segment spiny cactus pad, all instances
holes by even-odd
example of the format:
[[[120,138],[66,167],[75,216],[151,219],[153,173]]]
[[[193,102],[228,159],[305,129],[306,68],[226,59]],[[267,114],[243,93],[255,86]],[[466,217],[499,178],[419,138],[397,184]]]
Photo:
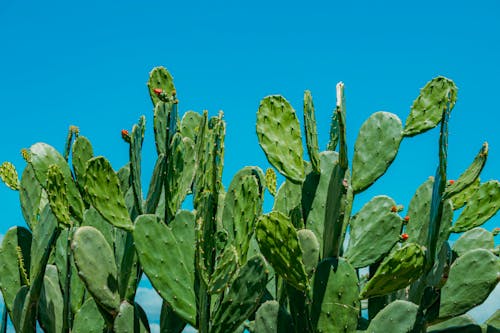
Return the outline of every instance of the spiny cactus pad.
[[[359,193],[368,187],[384,174],[396,156],[402,137],[402,125],[400,119],[395,115],[391,113],[382,111],[373,114],[364,122],[359,132],[354,148],[354,153],[352,171],[352,185],[355,193]]]
[[[113,251],[102,234],[95,228],[88,226],[78,227],[74,234],[71,246],[74,256],[75,263],[78,269],[78,274],[84,282],[88,290],[92,295],[98,304],[102,306],[108,313],[114,316],[118,313],[120,305],[120,301],[118,289],[117,270]]]
[[[483,224],[494,215],[495,215],[500,208],[500,182],[492,180],[482,184],[479,188],[470,198],[464,209],[451,229],[452,232],[463,232]]]
[[[366,298],[385,295],[405,287],[420,277],[423,272],[425,255],[422,247],[414,243],[409,243],[392,253],[382,261],[374,276],[367,282],[360,294],[360,298]]]
[[[446,107],[452,109],[456,101],[457,89],[454,82],[444,77],[440,76],[429,81],[421,90],[420,94],[414,102],[411,108],[411,112],[406,121],[404,132],[404,136],[413,136],[424,132],[436,126],[441,120],[443,111]]]
[[[125,204],[125,200],[120,189],[120,183],[118,178],[111,166],[108,160],[103,157],[95,157],[88,161],[85,176],[85,191],[88,198],[91,203],[108,222],[119,228],[132,231],[133,227],[127,208]]]
[[[390,209],[396,205],[393,199],[386,196],[377,196],[364,205],[360,211],[350,220],[350,233],[349,244],[345,256],[350,263],[356,268],[365,267],[374,263],[391,250],[391,249],[398,241],[401,228],[401,217]]]
[[[260,144],[266,155],[269,162],[282,174],[287,178],[294,182],[301,183],[304,179],[305,175],[303,161],[303,152],[300,125],[294,109],[284,97],[277,95],[265,97],[261,102],[257,114],[257,134]]]
[[[302,259],[302,250],[300,247],[297,233],[289,217],[286,216],[279,212],[270,212],[272,213],[262,215],[259,219],[256,226],[256,237],[261,251],[264,256],[271,264],[277,273],[281,276],[289,283],[299,290],[304,290],[309,288],[309,282]]]
[[[194,284],[194,217],[191,212],[180,211],[168,227],[154,215],[142,215],[137,219],[135,228],[133,233],[139,258],[145,272],[153,286],[164,300],[168,302],[177,315],[192,325],[196,325],[196,302],[193,288]],[[162,273],[167,269],[171,272],[168,274]]]
[[[500,259],[490,251],[483,249],[476,249],[465,253],[455,261],[451,267],[448,279],[442,290],[441,299],[441,305],[439,313],[440,317],[445,318],[460,315],[474,307],[484,302],[490,293],[498,283],[500,274]]]

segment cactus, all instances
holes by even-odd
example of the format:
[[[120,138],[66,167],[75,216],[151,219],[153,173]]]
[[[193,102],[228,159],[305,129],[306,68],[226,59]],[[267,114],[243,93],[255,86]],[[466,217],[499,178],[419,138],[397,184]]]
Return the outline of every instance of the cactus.
[[[319,151],[314,110],[310,91],[304,93],[303,113],[305,140],[301,136],[299,118],[291,104],[279,94],[263,98],[258,109],[256,131],[259,142],[271,166],[286,178],[277,191],[277,176],[270,167],[265,174],[256,166],[242,168],[234,176],[226,191],[222,183],[226,126],[221,113],[214,117],[188,110],[180,117],[173,78],[164,67],[152,70],[147,85],[153,105],[153,129],[157,155],[145,200],[141,178],[146,117],[142,115],[130,131],[121,131],[130,160],[116,173],[107,158],[95,156],[91,142],[71,126],[62,155],[46,143],[37,143],[21,153],[27,164],[19,181],[15,166],[5,161],[0,167],[0,177],[9,188],[19,191],[22,213],[29,230],[19,226],[8,231],[0,247],[0,287],[6,306],[2,326],[9,315],[17,331],[34,333],[37,320],[45,332],[148,332],[150,328],[143,309],[135,300],[139,280],[145,274],[163,300],[160,331],[180,333],[188,323],[203,333],[240,332],[380,332],[476,332],[482,327],[462,314],[484,301],[498,283],[500,263],[493,239],[499,231],[490,232],[479,227],[497,213],[500,190],[498,181],[479,182],[487,158],[489,146],[485,143],[470,165],[455,182],[446,178],[449,117],[456,100],[457,89],[452,81],[441,76],[428,82],[414,102],[404,127],[396,114],[377,111],[364,122],[355,141],[352,163],[349,167],[346,127],[346,103],[343,83],[337,84],[337,103],[333,112],[327,151]],[[384,194],[373,197],[355,215],[351,212],[358,195],[384,174],[397,155],[401,140],[424,132],[440,124],[438,171],[416,190],[405,217],[402,206]],[[498,330],[498,312],[481,326],[488,331]],[[271,193],[272,210],[263,214],[265,188]],[[450,233],[464,233],[450,248]],[[454,223],[454,211],[465,206]],[[310,162],[304,161],[304,140]],[[370,275],[360,274],[368,266]],[[368,319],[361,312],[368,307]]]

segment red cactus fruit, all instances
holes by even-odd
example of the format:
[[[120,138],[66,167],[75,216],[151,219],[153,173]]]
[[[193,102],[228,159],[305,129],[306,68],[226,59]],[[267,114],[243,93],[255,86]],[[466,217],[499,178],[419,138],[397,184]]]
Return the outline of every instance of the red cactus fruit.
[[[455,182],[455,180],[449,180],[449,185],[453,185]]]
[[[401,235],[401,239],[404,241],[406,241],[409,237],[410,236],[406,233],[404,233]]]
[[[156,95],[161,95],[159,94],[163,93],[163,90],[159,88],[155,88],[153,91]]]
[[[397,212],[398,211],[398,207],[396,206],[392,206],[391,208],[391,212]]]
[[[121,129],[121,133],[122,139],[126,142],[130,142],[130,136],[128,130],[124,129],[122,131]]]
[[[404,222],[407,223],[409,222],[410,218],[408,215],[404,217]]]

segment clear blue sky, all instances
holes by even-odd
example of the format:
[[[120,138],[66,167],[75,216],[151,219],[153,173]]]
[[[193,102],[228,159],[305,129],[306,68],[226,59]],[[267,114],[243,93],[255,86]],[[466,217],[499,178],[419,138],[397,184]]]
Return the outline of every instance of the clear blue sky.
[[[327,141],[330,115],[335,102],[335,83],[344,81],[346,89],[348,137],[351,157],[352,149],[359,127],[371,113],[382,110],[395,113],[404,121],[420,88],[434,76],[443,75],[453,79],[459,88],[458,101],[451,118],[449,148],[449,178],[457,178],[472,160],[484,141],[490,144],[489,160],[481,180],[500,178],[500,108],[498,104],[500,68],[500,3],[496,1],[313,1],[309,3],[288,1],[199,1],[32,1],[0,0],[0,112],[2,119],[0,161],[10,160],[21,170],[25,166],[18,151],[41,140],[62,150],[68,126],[75,125],[93,142],[95,154],[105,155],[117,170],[128,160],[127,146],[120,139],[120,129],[131,127],[143,113],[149,124],[145,143],[144,170],[151,170],[154,162],[154,145],[152,139],[152,110],[145,84],[150,70],[157,65],[168,67],[175,79],[181,111],[208,109],[213,116],[222,108],[227,123],[226,154],[224,180],[226,186],[237,169],[247,165],[269,166],[255,136],[255,116],[260,99],[269,94],[283,94],[301,115],[303,90],[310,89],[314,97],[320,144],[323,150]],[[376,194],[387,194],[406,207],[416,188],[436,170],[438,133],[434,130],[418,137],[404,140],[396,161],[383,179],[356,200],[356,209]],[[2,185],[0,189],[1,206],[0,235],[14,224],[24,225],[16,194]],[[497,216],[484,226],[490,230],[500,224]]]

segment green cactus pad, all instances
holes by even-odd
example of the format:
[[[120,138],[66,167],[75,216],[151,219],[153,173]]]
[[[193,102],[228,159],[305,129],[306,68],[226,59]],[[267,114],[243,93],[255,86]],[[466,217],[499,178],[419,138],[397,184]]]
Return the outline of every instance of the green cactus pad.
[[[236,249],[233,245],[230,245],[224,249],[224,250],[216,259],[215,268],[208,285],[208,292],[212,294],[217,294],[223,292],[230,283],[235,275],[238,271],[239,266],[239,262],[238,253]]]
[[[465,253],[454,262],[450,269],[448,280],[442,289],[441,296],[441,305],[439,315],[442,318],[448,318],[463,314],[472,308],[484,302],[490,293],[497,285],[500,274],[500,259],[490,251],[483,249],[476,249]]]
[[[255,332],[262,333],[285,333],[294,331],[291,325],[291,319],[289,314],[285,310],[281,309],[279,303],[274,300],[264,302],[261,306],[260,306],[255,315]]]
[[[452,249],[458,256],[462,256],[467,252],[476,249],[481,248],[491,250],[494,248],[494,237],[492,233],[480,227],[476,227],[464,233],[458,240],[454,242]]]
[[[482,184],[479,188],[470,198],[464,209],[451,229],[451,231],[455,233],[467,231],[484,223],[497,213],[498,209],[500,209],[500,182],[493,180]]]
[[[137,209],[142,213],[142,208],[143,200],[142,195],[141,172],[141,163],[142,159],[141,156],[142,146],[144,138],[145,126],[145,117],[141,116],[137,124],[134,125],[132,129],[131,139],[129,153],[130,157],[131,177],[132,187],[134,191],[134,195]]]
[[[126,301],[123,301],[120,305],[120,309],[118,314],[115,319],[113,325],[113,332],[118,333],[143,333],[150,332],[150,328],[146,318],[143,310],[136,304],[132,305]]]
[[[180,132],[183,137],[189,137],[195,143],[198,134],[201,118],[202,117],[199,113],[192,111],[187,111],[183,116],[181,121],[180,128]]]
[[[449,198],[461,192],[474,183],[479,176],[486,163],[488,152],[488,144],[484,143],[481,149],[470,166],[468,168],[453,184],[449,184],[446,189],[444,194],[444,198]]]
[[[52,236],[55,232],[59,233],[58,228],[58,221],[48,205],[46,205],[40,214],[40,221],[33,230],[33,239],[31,245],[31,260],[29,272],[30,272],[29,278],[32,282],[40,272],[44,270],[43,263],[43,259],[49,249]],[[43,281],[43,274],[39,279]],[[54,243],[56,243],[58,239],[54,239]]]
[[[423,248],[419,245],[415,243],[410,243],[393,252],[383,260],[373,277],[367,282],[360,294],[360,298],[368,298],[376,296],[382,296],[403,288],[407,286],[414,281],[418,279],[423,272],[424,268],[425,254]]]
[[[47,182],[47,172],[50,165],[55,164],[59,167],[64,177],[64,179],[67,185],[68,195],[68,199],[72,215],[81,221],[83,217],[83,210],[84,208],[82,199],[76,186],[73,180],[69,166],[63,157],[52,147],[44,143],[36,143],[30,147],[31,157],[31,164],[35,172],[36,177],[42,186],[45,187]]]
[[[82,226],[90,226],[95,228],[100,231],[112,249],[114,247],[115,231],[112,225],[108,223],[98,211],[94,207],[90,207],[85,211]]]
[[[77,182],[80,188],[83,189],[84,176],[85,174],[87,161],[93,157],[93,150],[92,146],[90,142],[86,137],[82,136],[78,136],[75,140],[72,147],[72,163],[74,172],[76,176]]]
[[[359,132],[354,148],[354,153],[352,169],[352,184],[354,193],[358,193],[367,188],[385,173],[397,154],[402,137],[402,125],[400,119],[395,115],[391,113],[381,111],[373,114],[364,122]]]
[[[163,193],[165,183],[166,169],[167,160],[164,154],[159,154],[153,170],[153,173],[151,178],[147,196],[146,200],[144,204],[144,212],[147,214],[151,214],[155,213],[157,209],[164,192]]]
[[[300,247],[297,233],[289,217],[286,216],[279,212],[271,212],[260,217],[257,223],[255,232],[259,247],[262,253],[277,273],[281,276],[289,283],[297,289],[303,291],[309,288],[309,282],[302,259],[302,250]]]
[[[463,315],[461,316],[455,317],[440,323],[428,327],[427,333],[480,333],[482,332],[481,328],[470,315]]]
[[[329,136],[329,141],[327,145],[327,150],[330,151],[335,151],[338,143],[340,134],[339,131],[339,125],[337,117],[338,117],[337,112],[334,111],[332,115],[331,120]]]
[[[256,220],[262,209],[262,205],[261,196],[259,192],[259,186],[256,177],[252,175],[248,175],[243,177],[235,177],[235,182],[231,182],[225,197],[223,219],[223,224],[227,225],[232,223],[233,230],[228,230],[229,239],[234,238],[234,244],[241,260],[241,264],[245,264],[250,241],[253,234]],[[230,223],[227,222],[231,219]]]
[[[310,198],[311,202],[309,211],[307,212],[306,223],[306,228],[312,230],[320,244],[320,253],[323,253],[323,235],[328,189],[334,166],[338,163],[338,153],[330,151],[326,151],[321,153],[320,154],[320,160],[321,170],[318,182],[312,182],[315,186],[309,188],[310,183],[308,180],[310,176],[308,174],[302,190],[302,194],[304,198]]]
[[[154,108],[154,113],[153,124],[155,139],[155,143],[158,155],[163,154],[167,154],[167,148],[170,143],[168,142],[167,137],[167,133],[169,132],[168,119],[170,116],[173,104],[167,102],[159,101]]]
[[[472,184],[460,192],[455,195],[454,194],[451,198],[453,205],[454,210],[460,209],[461,208],[467,204],[467,203],[475,192],[479,189],[480,185],[480,178],[478,177]]]
[[[314,277],[314,282],[312,312],[312,321],[318,332],[339,332],[343,331],[350,332],[356,330],[360,308],[360,302],[358,298],[358,280],[356,270],[343,258],[329,258],[320,262]]]
[[[88,226],[84,226],[78,228],[75,232],[71,246],[74,256],[74,260],[78,270],[78,274],[85,284],[87,289],[94,298],[107,312],[113,316],[119,311],[120,303],[118,290],[117,269],[113,251],[102,234],[95,228]]]
[[[320,246],[318,241],[315,235],[311,230],[306,229],[302,229],[297,231],[298,238],[300,246],[302,250],[302,261],[304,264],[305,270],[309,277],[313,274],[316,269],[320,255]]]
[[[194,246],[195,242],[194,229],[194,215],[186,211],[180,211],[168,227],[153,215],[142,215],[136,221],[136,225],[133,234],[137,252],[144,271],[150,280],[153,286],[164,300],[168,302],[176,314],[191,325],[196,325],[196,304],[194,290]],[[169,274],[164,274],[165,270],[169,270]]]
[[[86,301],[75,315],[73,323],[72,332],[75,333],[101,333],[105,332],[106,323],[97,306],[95,302],[92,298],[86,299]]]
[[[173,82],[173,78],[166,68],[160,66],[155,68],[150,72],[149,79],[147,83],[149,93],[154,107],[160,100],[157,94],[153,91],[156,89],[160,89],[170,97],[175,91],[175,87]]]
[[[16,295],[16,294],[23,284],[23,280],[21,276],[18,258],[18,248],[20,248],[24,262],[24,266],[26,270],[26,275],[29,276],[30,262],[30,252],[32,241],[31,233],[25,228],[21,227],[11,227],[4,236],[0,249],[0,287],[5,305],[9,312],[12,312]]]
[[[34,170],[29,163],[25,168],[22,175],[20,185],[20,189],[19,191],[21,207],[23,216],[27,224],[30,228],[34,227],[38,221],[38,216],[40,204],[42,193],[42,188],[40,184],[36,178]]]
[[[408,242],[414,242],[426,246],[429,230],[431,208],[432,192],[434,184],[434,177],[428,177],[430,178],[418,188],[410,202],[408,213],[410,219],[406,227],[406,232],[408,235]],[[442,220],[440,224],[439,239],[437,246],[437,250],[447,238],[448,231],[453,215],[453,208],[451,203],[448,199],[443,205],[443,209]]]
[[[115,226],[127,230],[133,230],[133,225],[125,204],[125,200],[120,189],[120,182],[117,176],[113,170],[109,162],[103,157],[95,157],[88,161],[85,177],[85,191],[89,200],[92,204],[106,220]]]
[[[401,227],[401,218],[396,212],[392,212],[392,207],[396,206],[394,200],[386,196],[377,196],[364,205],[360,211],[350,221],[350,234],[349,244],[345,256],[350,263],[356,268],[365,267],[374,263],[379,260],[390,251],[399,239]]]
[[[17,191],[20,187],[18,175],[17,171],[15,167],[12,163],[8,162],[5,162],[0,165],[0,177],[7,187],[8,187],[13,190]]]
[[[176,212],[180,209],[182,203],[190,191],[193,180],[195,176],[196,168],[196,157],[194,149],[194,142],[189,138],[184,138],[179,134],[175,134],[170,149],[171,155],[169,158],[167,168],[167,181],[168,185],[167,206],[169,209],[169,216],[175,216]]]
[[[71,225],[68,197],[67,196],[67,185],[65,182],[64,177],[60,169],[57,165],[53,164],[48,168],[46,189],[51,209],[53,213],[56,217],[59,223],[65,226]]]
[[[293,211],[297,211],[301,212],[302,190],[302,185],[294,183],[286,179],[279,188],[275,197],[273,208],[273,211],[277,211],[290,217]]]
[[[305,176],[303,161],[303,152],[300,125],[296,115],[295,111],[287,100],[284,97],[277,95],[265,97],[261,102],[257,114],[257,124],[256,128],[260,146],[264,151],[269,162],[282,174],[287,178],[294,182],[300,183],[304,180]]]
[[[320,173],[320,160],[318,142],[316,123],[314,107],[311,92],[307,90],[304,93],[304,122],[306,138],[306,143],[307,149],[314,172]]]
[[[48,265],[46,269],[40,300],[38,307],[38,321],[45,332],[52,332],[56,333],[63,332],[63,296],[59,284],[57,267],[53,265]]]
[[[397,300],[388,305],[377,314],[370,323],[366,332],[367,333],[395,332],[400,333],[411,333],[417,318],[418,305],[407,301]]]
[[[235,279],[220,305],[213,315],[211,333],[217,333],[234,332],[257,308],[264,293],[267,281],[267,273],[265,261],[260,255],[249,259],[245,265],[241,267],[238,277]]]
[[[273,197],[276,196],[277,180],[276,174],[272,168],[268,168],[266,171],[265,176],[266,182],[266,186],[269,191],[269,192]]]
[[[404,133],[405,136],[413,136],[424,132],[436,126],[441,121],[443,113],[443,110],[448,108],[453,109],[456,100],[457,88],[453,82],[445,77],[439,76],[430,81],[421,89],[420,94],[414,102],[411,108],[410,114],[407,119],[405,124]]]

